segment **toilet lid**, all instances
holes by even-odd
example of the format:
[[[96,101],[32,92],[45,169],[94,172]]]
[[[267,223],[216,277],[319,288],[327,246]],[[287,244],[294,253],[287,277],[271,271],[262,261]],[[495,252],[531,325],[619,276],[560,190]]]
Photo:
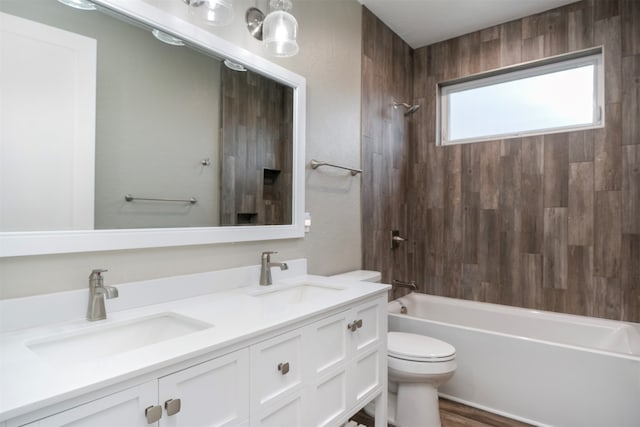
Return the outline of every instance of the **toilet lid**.
[[[443,341],[433,338],[421,335],[401,332],[388,332],[388,352],[389,356],[401,359],[415,361],[444,361],[453,359],[455,356],[455,348],[451,345]]]

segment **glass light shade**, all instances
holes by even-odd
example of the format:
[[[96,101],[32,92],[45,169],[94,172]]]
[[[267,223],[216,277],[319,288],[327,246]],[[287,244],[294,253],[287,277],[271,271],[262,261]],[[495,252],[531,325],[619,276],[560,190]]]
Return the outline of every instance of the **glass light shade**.
[[[191,13],[199,17],[208,25],[221,26],[229,24],[232,20],[234,15],[233,6],[233,0],[191,0],[189,4],[189,9]]]
[[[275,10],[267,15],[263,23],[263,43],[267,50],[272,54],[279,57],[288,57],[296,55],[299,50],[297,42],[297,33],[298,25],[294,16],[283,10]]]
[[[184,42],[180,39],[163,32],[157,29],[153,29],[152,32],[153,36],[157,39],[167,44],[175,46],[184,46]]]

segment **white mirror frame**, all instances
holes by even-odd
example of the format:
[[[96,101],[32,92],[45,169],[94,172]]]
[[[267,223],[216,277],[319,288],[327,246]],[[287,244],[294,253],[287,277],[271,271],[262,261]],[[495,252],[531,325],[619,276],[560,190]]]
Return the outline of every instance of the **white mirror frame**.
[[[225,40],[203,29],[141,1],[121,0],[93,0],[96,4],[129,17],[146,25],[177,36],[187,43],[209,52],[218,57],[240,63],[250,69],[273,79],[294,89],[293,110],[293,201],[292,225],[203,227],[152,229],[92,230],[27,232],[0,232],[0,257],[67,253],[208,244],[298,238],[304,237],[304,194],[306,82],[305,78]]]

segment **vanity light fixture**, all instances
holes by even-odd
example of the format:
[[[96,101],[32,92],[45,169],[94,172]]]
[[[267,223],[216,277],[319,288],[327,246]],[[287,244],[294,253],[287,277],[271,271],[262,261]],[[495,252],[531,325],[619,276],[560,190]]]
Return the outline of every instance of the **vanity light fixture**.
[[[200,18],[204,22],[209,25],[216,26],[221,26],[229,24],[232,20],[234,15],[233,8],[233,0],[182,0],[189,6],[189,10],[191,14]]]
[[[96,5],[91,2],[87,0],[57,0],[61,3],[67,6],[82,10],[95,10],[97,9]]]
[[[152,32],[153,36],[157,39],[165,43],[175,46],[184,46],[184,42],[180,39],[170,35],[157,29],[153,29]]]
[[[246,72],[247,70],[243,65],[235,62],[228,59],[225,59],[223,63],[228,68],[232,70],[242,72]]]
[[[271,12],[265,17],[263,13],[257,8],[250,8],[246,13],[245,18],[249,32],[258,40],[262,40],[265,47],[272,55],[279,57],[290,57],[296,55],[299,50],[297,39],[298,24],[294,16],[289,11],[292,7],[291,0],[270,0],[270,6]]]

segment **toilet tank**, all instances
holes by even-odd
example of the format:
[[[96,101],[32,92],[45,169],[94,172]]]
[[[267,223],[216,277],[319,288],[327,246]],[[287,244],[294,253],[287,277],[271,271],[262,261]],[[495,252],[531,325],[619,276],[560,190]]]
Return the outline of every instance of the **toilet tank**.
[[[381,282],[381,273],[377,271],[365,270],[355,270],[330,276],[336,278],[341,278],[351,280],[363,281],[374,282],[378,283]]]

